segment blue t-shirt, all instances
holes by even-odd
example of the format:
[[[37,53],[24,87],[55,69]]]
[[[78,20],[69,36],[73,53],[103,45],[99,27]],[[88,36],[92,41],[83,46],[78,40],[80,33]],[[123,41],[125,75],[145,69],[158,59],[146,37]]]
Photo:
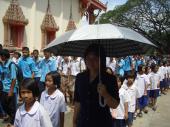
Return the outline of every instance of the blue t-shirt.
[[[3,73],[3,77],[2,81],[3,85],[3,91],[8,93],[10,90],[11,85],[12,81],[12,80],[17,79],[17,68],[15,64],[11,64],[11,65],[9,64],[13,61],[11,60],[9,60],[5,62],[2,68]],[[18,92],[17,91],[17,80],[14,88],[14,93]]]
[[[19,61],[18,64],[19,67],[22,71],[24,79],[25,78],[32,78],[32,74],[34,73],[35,75],[38,71],[37,66],[36,68],[35,63],[31,57],[27,57],[27,58],[22,57]]]
[[[37,77],[35,78],[40,77],[41,77],[41,71],[40,64],[42,60],[43,59],[39,58],[36,60],[34,57],[33,59],[35,63],[35,65],[38,70],[38,71],[35,72],[34,77]]]
[[[129,56],[127,56],[124,61],[125,61],[124,67],[124,71],[130,71],[131,70],[132,58]]]
[[[139,59],[135,61],[135,70],[138,71],[138,67],[139,65],[143,65],[143,61]]]
[[[119,62],[118,60],[118,65],[119,65],[118,69],[118,73],[120,76],[124,76],[124,68],[123,68],[125,64],[125,62],[122,58]]]
[[[45,58],[40,62],[41,74],[41,76],[40,80],[41,82],[45,82],[45,80],[46,74],[52,71],[56,71],[57,70],[56,61],[55,59],[51,58],[50,57],[47,61]]]

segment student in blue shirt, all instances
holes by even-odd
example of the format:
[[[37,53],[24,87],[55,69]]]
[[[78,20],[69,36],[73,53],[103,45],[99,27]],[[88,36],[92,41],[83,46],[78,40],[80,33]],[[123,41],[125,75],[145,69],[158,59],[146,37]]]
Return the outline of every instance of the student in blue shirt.
[[[35,63],[35,65],[38,70],[39,71],[35,72],[34,77],[36,82],[39,84],[41,75],[41,71],[40,64],[42,59],[39,57],[39,52],[36,48],[34,51],[33,49],[33,60]]]
[[[23,55],[21,59],[19,60],[18,65],[19,67],[22,71],[24,79],[27,78],[34,78],[34,76],[38,71],[38,70],[35,65],[35,63],[31,57],[29,55],[29,48],[27,47],[23,47],[22,50]]]
[[[10,60],[10,54],[8,50],[7,49],[3,49],[0,53],[0,56],[3,62],[3,64],[2,71],[3,69],[2,80],[3,88],[1,96],[1,100],[4,111],[9,115],[10,119],[9,123],[10,122],[12,125],[14,122],[14,121],[16,110],[16,104],[17,86],[16,88],[17,80],[17,71],[16,73],[17,69],[16,66],[13,62],[12,64],[12,60]]]
[[[122,57],[119,61],[118,59],[118,66],[117,70],[119,75],[122,77],[124,76],[124,71],[123,66],[124,68],[125,63]]]
[[[135,61],[135,71],[138,72],[138,67],[139,65],[143,65],[143,62],[141,58],[140,57],[139,55]]]
[[[125,76],[131,72],[132,68],[131,69],[132,64],[132,60],[131,56],[127,56],[124,60],[125,64],[124,65]]]
[[[57,70],[56,61],[56,60],[51,57],[51,53],[50,52],[45,50],[44,53],[45,58],[40,62],[41,76],[39,86],[40,92],[44,91],[45,89],[45,80],[46,74],[52,71],[56,71]]]

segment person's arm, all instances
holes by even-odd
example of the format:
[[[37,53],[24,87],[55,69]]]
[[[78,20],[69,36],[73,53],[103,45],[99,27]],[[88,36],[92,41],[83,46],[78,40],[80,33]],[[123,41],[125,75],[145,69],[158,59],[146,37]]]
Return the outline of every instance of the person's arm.
[[[124,104],[125,112],[124,117],[126,121],[128,118],[128,102],[125,102]]]
[[[36,66],[34,61],[32,60],[30,67],[32,74],[32,78],[36,77],[35,76],[35,72],[36,74],[38,72],[38,68]]]
[[[111,108],[116,109],[119,104],[120,101],[117,82],[117,80],[115,76],[109,79],[110,84],[107,85],[109,86],[106,86],[102,84],[98,85],[98,93],[103,97],[104,97],[106,104]]]
[[[16,82],[16,66],[13,64],[11,64],[10,69],[11,73],[10,71],[11,75],[11,78],[12,80],[9,93],[8,94],[9,98],[11,96],[13,96],[14,89]]]
[[[106,85],[100,84],[98,87],[98,92],[103,98],[104,96],[104,99],[106,103],[109,107],[114,109],[117,108],[118,104],[119,106],[119,101],[121,100],[118,100],[112,97],[108,92],[105,86]],[[117,96],[119,96],[118,94]]]
[[[75,102],[74,108],[73,121],[73,127],[77,127],[77,122],[80,110],[80,103],[79,102]]]

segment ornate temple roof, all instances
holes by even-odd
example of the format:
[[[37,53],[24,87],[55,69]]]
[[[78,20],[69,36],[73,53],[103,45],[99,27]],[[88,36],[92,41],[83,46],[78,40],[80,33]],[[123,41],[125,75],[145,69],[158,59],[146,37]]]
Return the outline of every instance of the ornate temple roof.
[[[48,0],[48,4],[46,13],[42,23],[41,28],[43,30],[58,31],[59,29],[59,27],[58,27],[52,14],[50,8],[50,4],[49,0]]]
[[[28,24],[28,20],[26,19],[20,6],[18,0],[12,0],[6,12],[4,17],[3,18],[3,22],[13,24],[17,24],[24,25]]]
[[[67,26],[66,31],[68,31],[76,29],[76,27],[75,23],[73,19],[72,12],[72,0],[71,1],[70,12],[70,16],[69,21]]]

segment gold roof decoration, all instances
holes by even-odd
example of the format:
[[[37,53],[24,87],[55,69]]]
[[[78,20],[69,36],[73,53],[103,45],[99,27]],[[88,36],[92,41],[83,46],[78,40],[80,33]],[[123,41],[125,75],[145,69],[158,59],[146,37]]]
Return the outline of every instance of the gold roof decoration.
[[[18,0],[12,0],[6,12],[4,17],[3,18],[3,22],[6,23],[15,24],[26,25],[28,24],[28,20],[26,19],[20,6]]]
[[[42,23],[41,28],[43,30],[58,31],[59,29],[59,28],[56,23],[54,18],[50,10],[50,5],[49,0],[48,0],[48,4],[46,13]]]
[[[71,0],[70,13],[70,18],[67,26],[66,31],[68,31],[76,29],[76,27],[75,23],[73,19],[72,12],[72,0]]]

